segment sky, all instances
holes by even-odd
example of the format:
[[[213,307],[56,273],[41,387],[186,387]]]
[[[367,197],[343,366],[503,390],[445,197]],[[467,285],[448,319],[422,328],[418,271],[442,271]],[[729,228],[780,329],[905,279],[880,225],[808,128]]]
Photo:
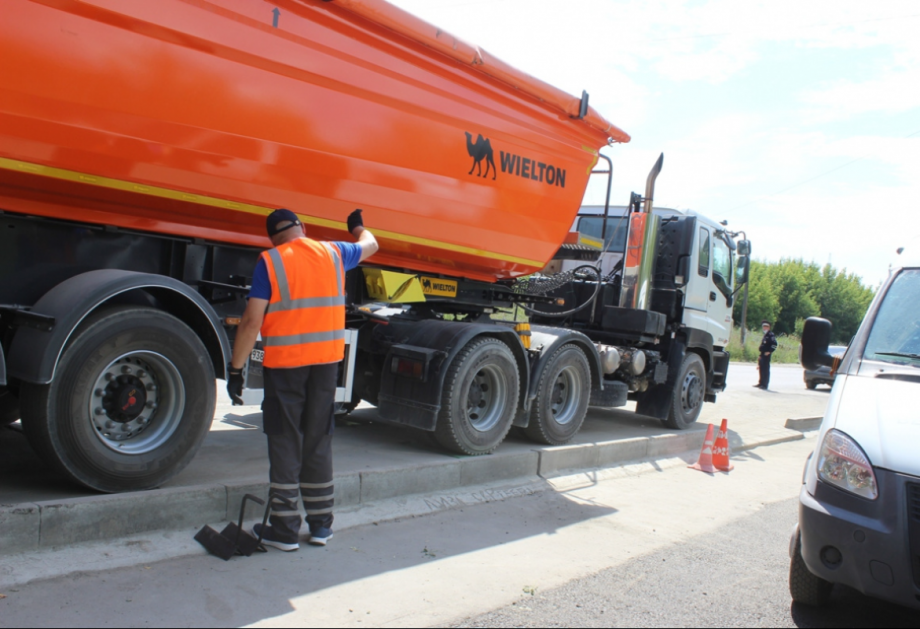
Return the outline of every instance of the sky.
[[[768,0],[389,0],[396,5],[523,70],[576,96],[587,90],[593,108],[633,137],[630,143],[604,149],[614,162],[613,203],[626,205],[630,191],[644,192],[646,176],[660,152],[666,156],[655,194],[656,206],[695,210],[748,234],[756,260],[798,258],[847,270],[875,288],[887,275],[897,249],[920,234],[920,2],[913,0]],[[586,203],[603,203],[604,186],[589,186]]]

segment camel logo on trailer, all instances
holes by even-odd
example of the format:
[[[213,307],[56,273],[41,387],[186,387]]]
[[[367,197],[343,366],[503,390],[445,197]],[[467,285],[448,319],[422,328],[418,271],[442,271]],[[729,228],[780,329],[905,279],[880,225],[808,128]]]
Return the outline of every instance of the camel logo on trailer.
[[[500,151],[501,169],[504,173],[540,182],[551,186],[565,188],[567,170],[537,159]],[[468,174],[472,175],[474,170],[478,171],[475,176],[487,177],[491,169],[493,181],[496,179],[497,173],[493,150],[489,139],[479,133],[475,142],[471,133],[466,131],[467,147],[467,152],[473,160],[473,164]],[[484,159],[486,164],[484,173],[482,166]]]
[[[496,177],[497,171],[495,165],[493,151],[490,141],[479,134],[475,143],[472,142],[472,133],[466,132],[467,144],[467,151],[474,161],[472,166],[468,174],[472,174],[474,169],[478,169],[477,176],[486,177],[491,169],[493,174],[493,181]],[[482,162],[484,158],[486,161],[486,166],[485,173],[482,173]]]

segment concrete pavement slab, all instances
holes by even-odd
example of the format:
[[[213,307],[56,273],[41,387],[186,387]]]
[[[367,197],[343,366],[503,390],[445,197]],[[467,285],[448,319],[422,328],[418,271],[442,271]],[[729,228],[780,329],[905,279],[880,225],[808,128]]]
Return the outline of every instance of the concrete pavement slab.
[[[700,449],[705,438],[705,432],[701,426],[696,426],[691,430],[683,433],[649,436],[647,457],[653,459],[670,457],[683,453]]]
[[[820,417],[815,417],[793,418],[787,419],[785,423],[785,428],[793,430],[805,431],[816,430],[819,428],[824,416]]]
[[[596,444],[597,456],[597,467],[607,467],[621,464],[625,461],[637,461],[642,460],[648,457],[648,450],[649,442],[647,438],[634,438],[630,439],[607,441],[601,442]]]
[[[757,377],[752,366],[733,365],[729,381],[734,387],[720,396],[718,404],[706,404],[698,424],[681,433],[664,429],[660,421],[633,414],[634,403],[616,410],[590,409],[583,427],[570,445],[557,448],[537,446],[514,431],[492,456],[462,457],[447,452],[435,445],[426,433],[381,422],[374,408],[366,405],[336,423],[335,452],[337,506],[345,507],[410,495],[425,495],[507,479],[557,475],[566,470],[613,466],[648,458],[661,458],[699,450],[706,422],[718,425],[723,417],[729,418],[729,442],[735,452],[761,444],[802,438],[802,432],[784,428],[785,418],[822,415],[829,396],[823,391],[806,391],[801,379],[801,369],[777,367],[773,374],[774,391],[765,392],[746,386]],[[206,441],[192,464],[159,490],[101,497],[67,483],[41,462],[18,431],[0,429],[0,504],[41,504],[40,525],[43,531],[47,515],[49,536],[40,536],[39,545],[100,538],[101,534],[121,536],[138,532],[136,520],[146,521],[148,526],[177,527],[178,523],[214,523],[238,518],[239,501],[246,492],[267,495],[268,460],[259,407],[233,407],[223,398]],[[0,526],[0,554],[15,544],[12,532]],[[201,487],[224,495],[217,499],[202,511]],[[70,533],[65,519],[74,517]],[[168,490],[172,500],[160,499]]]
[[[40,508],[37,504],[22,503],[15,505],[0,505],[0,528],[2,543],[0,547],[0,554],[16,552],[23,552],[40,548],[40,531],[41,515]]]
[[[486,457],[468,457],[460,460],[460,486],[468,486],[538,475],[540,455],[537,451],[530,449],[523,449],[516,451],[502,451],[496,452]]]
[[[153,490],[140,494],[134,493],[84,497],[38,503],[41,512],[40,541],[42,547],[53,547],[90,541],[110,539],[150,531],[202,526],[207,523],[223,520],[227,512],[227,489],[222,485],[205,485],[203,486]]]
[[[455,461],[416,466],[412,465],[387,469],[361,472],[361,503],[384,500],[399,496],[437,492],[460,486],[461,468],[459,461]]]
[[[693,552],[715,554],[722,563],[745,553],[745,544],[763,541],[764,504],[795,499],[809,445],[802,441],[757,451],[739,461],[731,474],[709,475],[687,470],[684,463],[607,483],[603,469],[573,489],[526,494],[527,487],[515,488],[523,497],[479,504],[479,489],[466,496],[451,493],[463,506],[441,510],[430,517],[392,519],[392,512],[380,513],[388,519],[358,527],[338,527],[334,541],[324,549],[305,548],[292,554],[271,551],[250,559],[236,558],[227,563],[200,554],[152,564],[155,559],[134,557],[125,570],[94,570],[76,562],[81,574],[56,580],[43,573],[27,587],[5,586],[0,565],[0,591],[11,595],[3,603],[2,619],[9,625],[138,625],[316,627],[349,626],[452,626],[473,613],[513,604],[520,608],[573,579],[628,565],[634,559],[660,553],[656,558],[683,590],[678,592],[642,583],[642,571],[629,573],[640,580],[632,589],[649,596],[643,609],[648,625],[661,624],[646,612],[679,596],[691,601],[690,618],[692,624],[693,600],[746,599],[745,583],[734,580],[697,579],[689,552],[678,556],[676,549],[698,540]],[[750,518],[751,525],[733,547],[715,547],[712,536],[742,518]],[[774,541],[770,536],[764,545],[781,569],[785,558],[785,520]],[[508,626],[544,626],[526,608]],[[613,624],[626,611],[608,606],[594,624]],[[783,583],[784,575],[761,570],[761,577]],[[53,554],[58,563],[71,560],[72,549]],[[582,603],[577,592],[566,599],[571,607]],[[739,624],[723,614],[722,625]],[[628,596],[617,599],[628,607]],[[763,566],[753,562],[750,572]]]
[[[546,447],[540,451],[540,460],[539,475],[544,478],[553,476],[563,471],[576,469],[593,468],[598,467],[598,447],[593,443]]]

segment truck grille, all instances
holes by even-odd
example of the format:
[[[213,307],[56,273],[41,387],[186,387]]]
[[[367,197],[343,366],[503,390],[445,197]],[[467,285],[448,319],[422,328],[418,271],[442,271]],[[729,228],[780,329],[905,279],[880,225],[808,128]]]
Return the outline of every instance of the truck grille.
[[[908,483],[907,488],[908,525],[910,544],[911,562],[914,581],[916,586],[920,589],[920,484],[914,483]]]

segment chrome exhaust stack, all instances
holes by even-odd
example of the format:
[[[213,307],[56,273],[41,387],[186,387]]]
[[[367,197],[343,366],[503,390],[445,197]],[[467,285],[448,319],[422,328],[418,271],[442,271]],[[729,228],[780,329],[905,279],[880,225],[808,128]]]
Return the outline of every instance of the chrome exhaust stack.
[[[644,199],[634,194],[630,207],[634,208],[629,220],[629,230],[627,240],[627,246],[624,256],[623,275],[619,307],[645,310],[649,307],[660,223],[660,217],[652,213],[655,184],[663,165],[662,153],[648,175]]]

